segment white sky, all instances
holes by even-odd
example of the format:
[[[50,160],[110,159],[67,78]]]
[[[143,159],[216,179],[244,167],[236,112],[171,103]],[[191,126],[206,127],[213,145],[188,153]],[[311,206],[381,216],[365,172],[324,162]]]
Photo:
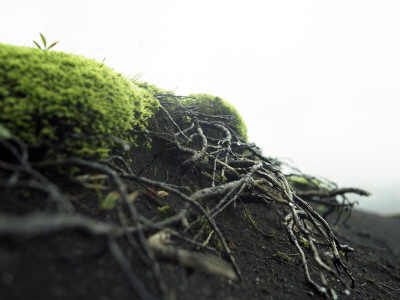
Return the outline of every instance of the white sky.
[[[208,93],[220,96],[235,105],[247,124],[250,140],[262,147],[265,155],[291,159],[303,172],[329,178],[343,187],[356,186],[370,190],[374,196],[361,199],[360,208],[383,213],[400,212],[400,137],[399,105],[400,93],[400,1],[377,0],[289,1],[248,0],[244,1],[212,0],[193,1],[189,0],[116,0],[110,1],[0,0],[0,43],[33,46],[32,39],[39,41],[39,31],[51,42],[61,40],[54,50],[78,54],[101,61],[106,58],[105,63],[129,77],[141,74],[143,80],[174,91],[179,95],[194,93]]]

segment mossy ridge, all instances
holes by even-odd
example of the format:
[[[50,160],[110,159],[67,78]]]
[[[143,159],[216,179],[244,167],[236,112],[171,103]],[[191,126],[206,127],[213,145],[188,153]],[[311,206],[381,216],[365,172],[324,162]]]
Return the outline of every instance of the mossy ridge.
[[[235,124],[235,127],[242,138],[247,141],[247,128],[241,116],[233,105],[227,101],[219,97],[208,94],[191,94],[187,97],[180,98],[180,102],[184,105],[190,106],[197,105],[199,111],[206,114],[213,115],[231,115],[235,117],[237,121]],[[144,89],[154,96],[159,95],[168,95],[175,96],[174,92],[165,90],[153,84],[149,84],[148,82],[135,82],[136,85]],[[168,101],[168,98],[164,99]]]
[[[237,131],[242,138],[247,142],[247,128],[241,116],[236,109],[232,104],[219,97],[208,94],[191,94],[188,98],[182,99],[182,103],[186,105],[192,105],[196,104],[198,106],[198,110],[201,112],[212,115],[230,115],[234,116],[238,121],[234,124]]]
[[[165,90],[153,84],[151,84],[147,82],[137,82],[133,80],[136,85],[141,88],[146,90],[148,92],[153,96],[159,95],[162,94],[174,95],[174,92]]]
[[[11,133],[15,137],[32,144],[39,144],[65,141],[72,134],[77,134],[83,137],[88,136],[97,138],[88,140],[69,140],[66,144],[67,154],[85,157],[105,157],[113,143],[108,137],[116,136],[125,139],[130,139],[126,135],[127,130],[134,128],[142,129],[146,127],[147,121],[154,113],[159,104],[157,100],[153,99],[152,95],[109,67],[95,61],[77,55],[26,47],[0,44],[0,121]]]

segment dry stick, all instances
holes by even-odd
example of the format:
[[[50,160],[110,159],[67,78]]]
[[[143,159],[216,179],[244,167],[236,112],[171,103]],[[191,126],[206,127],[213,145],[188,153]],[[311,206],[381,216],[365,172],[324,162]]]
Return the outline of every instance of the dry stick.
[[[285,177],[281,173],[281,172],[271,165],[270,166],[266,165],[270,170],[274,171],[282,183],[285,189],[284,193],[290,203],[291,212],[288,216],[294,221],[299,229],[305,232],[304,228],[301,224],[298,218],[295,208],[298,204],[294,201],[293,196],[306,210],[302,210],[313,219],[315,216],[324,227],[328,235],[335,259],[334,263],[339,263],[345,271],[352,281],[352,287],[354,287],[354,279],[347,269],[347,266],[343,264],[340,258],[339,254],[337,250],[336,245],[337,244],[341,247],[333,233],[329,225],[319,214],[315,212],[309,204],[297,196],[298,195],[293,194]],[[337,277],[346,287],[345,293],[349,295],[349,291],[347,285],[338,275]],[[310,276],[306,274],[307,279],[310,283],[314,285],[316,283],[311,280]],[[301,249],[296,239],[292,241],[295,241],[296,247]],[[350,251],[353,249],[345,245],[346,251]],[[295,237],[292,231],[291,232],[294,236],[290,235],[291,239],[296,238]],[[293,229],[288,227],[288,233]],[[314,254],[318,252],[315,252],[313,248]],[[320,264],[321,267],[325,267],[324,266]],[[304,265],[305,271],[306,273],[306,268]],[[321,292],[323,290],[317,289]],[[328,271],[331,271],[330,267]],[[332,272],[335,274],[337,272]]]
[[[152,250],[148,247],[146,238],[144,233],[140,226],[138,214],[133,204],[129,201],[129,197],[126,189],[121,179],[115,171],[100,164],[95,162],[91,162],[78,158],[72,158],[68,159],[62,159],[51,162],[45,162],[35,163],[35,167],[48,167],[60,165],[71,165],[84,167],[98,171],[101,171],[110,176],[115,184],[122,200],[127,206],[129,210],[132,217],[132,220],[138,229],[137,233],[139,238],[140,244],[144,251],[148,257],[151,263],[153,271],[158,281],[160,289],[163,294],[163,298],[167,297],[166,296],[166,292],[160,280],[160,269],[158,263]]]
[[[347,294],[349,294],[349,292],[347,284],[339,275],[335,270],[329,267],[322,261],[316,248],[312,240],[312,238],[308,230],[307,230],[302,226],[300,221],[299,218],[299,214],[301,214],[303,219],[304,218],[308,218],[309,215],[302,210],[297,213],[296,209],[294,208],[294,204],[290,206],[292,212],[292,216],[295,221],[295,223],[301,232],[305,235],[306,235],[314,255],[314,259],[317,263],[320,266],[332,274],[346,287],[345,292]],[[326,286],[328,287],[327,283]]]
[[[184,200],[192,205],[203,214],[214,230],[217,234],[232,264],[239,279],[242,279],[240,270],[237,265],[230,249],[227,244],[225,239],[222,233],[217,225],[202,206],[194,200],[192,196],[189,196],[174,188],[167,184],[136,175],[132,173],[133,174],[123,174],[122,177],[128,179],[132,179],[138,182],[144,183],[156,187],[161,188],[165,190],[175,194],[179,196]]]
[[[246,186],[246,183],[242,183],[240,180],[236,181],[234,185],[230,185],[230,188],[225,191],[226,192],[223,198],[219,201],[217,205],[213,207],[209,213],[210,217],[214,219],[218,214],[222,212],[225,208],[231,204],[233,202],[229,200],[227,200],[232,194],[234,192],[239,188],[239,192],[234,195],[236,196],[240,195],[240,194]],[[194,226],[200,222],[204,218],[200,218],[189,224],[189,225],[184,231],[185,233],[191,229]],[[234,196],[233,201],[237,199],[238,198]],[[202,199],[208,199],[208,197],[206,197]],[[223,193],[219,194],[223,196]],[[196,201],[201,198],[196,198],[197,199]],[[216,196],[214,195],[214,197],[218,197]]]
[[[246,181],[245,183],[244,181],[239,187],[239,189],[232,198],[228,201],[225,200],[236,190],[236,188],[231,190],[218,204],[218,205],[213,208],[212,212],[209,212],[213,219],[214,218],[220,213],[224,210],[232,203],[236,201],[237,199],[241,194],[247,185]]]
[[[106,161],[106,160],[101,161],[103,162],[109,167],[119,172],[119,176],[122,178],[131,179],[130,176],[131,174],[134,175],[133,171],[129,168],[126,170],[128,170],[128,174],[126,171],[119,167]],[[171,184],[167,184],[165,183],[166,186],[176,189],[180,190],[184,190],[186,192],[190,193],[191,191],[190,187],[177,185]],[[161,184],[163,183],[159,182],[157,183],[161,183]],[[156,182],[158,181],[153,181]]]
[[[288,183],[287,184],[286,178],[282,175],[280,171],[270,164],[264,161],[262,161],[262,167],[263,165],[262,171],[257,169],[256,174],[258,175],[270,182],[277,190],[285,194],[286,198],[290,199],[291,197],[291,193],[292,193]],[[248,158],[243,158],[242,160],[231,162],[229,163],[231,164],[244,167],[250,164],[254,165],[254,164],[258,163],[257,161],[246,159]],[[266,172],[268,171],[264,169],[265,167],[274,174],[279,180],[276,179],[271,175]],[[278,181],[280,180],[281,182]]]
[[[234,188],[237,187],[243,183],[247,183],[251,180],[251,176],[263,165],[260,163],[256,163],[251,169],[251,170],[240,179],[239,180],[230,182],[219,186],[213,187],[205,188],[196,192],[192,194],[192,198],[197,201],[200,201],[206,199],[218,197],[224,195],[229,191]]]
[[[314,255],[314,259],[317,263],[319,265],[326,270],[336,277],[346,288],[345,291],[346,295],[350,293],[346,282],[343,279],[336,271],[336,270],[330,267],[323,262],[319,254],[318,250],[315,245],[310,234],[307,235],[308,242],[312,250]]]
[[[179,130],[180,134],[181,134],[188,140],[189,138],[185,135],[184,131],[183,133],[179,126],[174,120],[166,109],[160,104],[161,109],[165,112],[168,117],[177,128]]]
[[[96,221],[80,215],[68,215],[62,214],[62,215],[50,213],[36,213],[30,213],[23,216],[11,216],[8,214],[0,214],[0,235],[9,236],[22,236],[30,239],[38,236],[42,236],[63,230],[76,229],[82,230],[89,233],[94,236],[107,236],[111,234],[115,236],[121,236],[122,230],[116,226]]]
[[[238,177],[236,178],[241,178],[241,176],[239,172],[230,165],[230,161],[229,164],[228,164],[218,159],[217,156],[218,152],[214,157],[215,152],[209,154],[210,157],[215,158],[215,160],[218,164],[222,165],[222,166],[230,171]],[[254,165],[254,163],[248,166],[249,167],[250,167]]]
[[[179,222],[183,222],[187,216],[189,212],[189,203],[185,202],[183,207],[179,212],[172,216],[164,220],[155,223],[146,219],[146,224],[142,227],[144,231],[157,229],[159,230],[163,230],[168,226]],[[129,227],[125,229],[128,232],[134,232],[138,230],[136,227]]]
[[[213,256],[208,255],[204,255],[175,246],[170,237],[170,233],[166,231],[159,231],[159,232],[149,237],[148,240],[149,245],[154,251],[158,257],[170,259],[178,261],[181,265],[213,274],[224,276],[229,279],[237,279],[237,277],[231,266]]]
[[[336,189],[328,191],[322,190],[301,191],[296,192],[297,195],[301,197],[302,196],[304,197],[309,196],[330,197],[341,195],[348,193],[354,193],[363,196],[369,196],[370,194],[369,192],[361,189],[353,188],[342,188],[340,189]]]
[[[342,245],[339,243],[330,226],[325,219],[322,218],[308,203],[296,195],[294,193],[294,198],[304,207],[305,207],[307,211],[321,223],[329,234],[329,240],[331,240],[334,251],[334,254],[336,258],[340,260],[340,257],[336,246],[338,246],[340,250],[342,250],[346,252],[352,252],[355,250],[346,245]],[[348,274],[352,280],[354,283],[354,278],[349,274]],[[347,268],[348,267],[344,268],[347,274]]]
[[[262,167],[260,163],[253,166],[251,170],[240,179],[236,181],[231,182],[215,187],[211,187],[200,190],[191,195],[196,201],[200,201],[205,199],[214,198],[224,195],[224,196],[218,203],[208,214],[213,218],[214,218],[233,202],[238,198],[252,178],[251,177],[257,169],[257,168]],[[185,230],[185,232],[201,221],[201,218],[192,222]],[[238,189],[240,190],[228,201],[227,200],[233,192]]]
[[[115,160],[118,161],[123,164],[123,165],[126,169],[128,172],[132,172],[132,170],[123,157],[117,155],[113,155],[103,160],[100,161],[103,162],[109,165],[110,166],[116,166],[111,164],[111,161]]]
[[[267,172],[263,174],[273,185],[288,201],[293,210],[292,214],[293,215],[292,223],[296,222],[297,227],[301,228],[301,224],[296,214],[294,207],[299,205],[293,200],[293,193],[286,179],[280,171],[272,165],[268,158],[265,158],[257,148],[246,144],[245,146],[264,161],[264,168],[272,172],[276,177],[276,179]],[[327,223],[320,220],[320,217],[315,216],[316,212],[313,211],[311,207],[302,205],[303,209],[302,214],[309,217],[312,221],[315,227],[329,240],[334,253],[335,259],[339,259],[338,261],[347,272],[346,268],[341,261],[336,248],[336,243],[339,247],[349,247],[345,245],[343,246],[339,244],[330,227]],[[223,193],[224,188],[216,189],[213,186],[211,193],[196,193],[192,196],[198,196],[199,199],[206,197],[206,194],[214,194]],[[293,240],[303,257],[305,262],[304,268],[308,270],[307,262],[301,248],[296,240]],[[318,290],[319,285],[315,285],[308,273],[308,279]],[[322,272],[321,279],[323,283],[327,283]],[[324,231],[318,223],[319,221],[326,231]],[[232,188],[229,193],[232,193],[235,189]],[[223,200],[227,199],[227,192]],[[223,187],[231,187],[229,184]],[[224,203],[222,200],[219,204]],[[318,251],[314,253],[318,255]],[[305,230],[303,226],[302,230]],[[292,233],[294,237],[293,231]]]
[[[199,126],[197,118],[195,118],[196,128],[198,133],[201,138],[202,142],[202,147],[200,151],[196,151],[193,156],[189,159],[183,162],[182,165],[185,166],[194,164],[204,156],[206,152],[207,146],[207,139],[203,133],[203,132],[200,126]]]
[[[195,125],[193,121],[190,126],[182,131],[184,133],[185,133],[193,129]],[[178,132],[173,135],[176,137],[178,137],[180,133],[181,132]]]
[[[330,246],[331,246],[334,257],[334,262],[335,266],[338,262],[351,280],[351,287],[354,288],[354,284],[355,280],[353,276],[349,272],[347,266],[341,261],[340,255],[338,251],[337,246],[342,250],[347,253],[348,252],[352,252],[355,250],[350,247],[346,245],[341,245],[338,241],[328,223],[316,212],[313,209],[308,203],[300,198],[294,193],[294,197],[297,203],[304,207],[307,214],[310,214],[311,220],[316,219],[322,224],[326,231],[325,235],[330,242]],[[316,224],[315,220],[313,224]],[[321,232],[323,232],[322,230],[321,228]]]
[[[308,267],[308,263],[307,261],[304,253],[298,242],[297,238],[293,232],[294,222],[293,215],[291,211],[285,218],[285,222],[287,222],[286,228],[290,241],[295,244],[296,247],[301,256],[304,273],[307,281],[318,291],[322,294],[326,295],[327,297],[327,290],[326,288],[321,286],[314,281],[312,279],[309,273]]]
[[[211,122],[199,121],[199,123],[213,126],[214,127],[221,130],[225,134],[225,138],[222,140],[218,141],[218,146],[219,144],[224,145],[226,142],[227,144],[226,149],[224,149],[225,152],[224,163],[227,164],[229,156],[229,154],[231,151],[231,144],[232,136],[230,132],[227,127],[223,124],[215,122]],[[224,167],[221,171],[221,177],[223,177],[225,172],[225,168]]]
[[[215,158],[213,163],[213,167],[212,182],[212,186],[215,186],[215,178],[216,170],[218,155],[219,155],[218,152],[215,156]]]
[[[287,228],[288,233],[291,239],[295,244],[301,254],[304,268],[307,280],[319,291],[326,294],[326,290],[314,282],[309,275],[307,263],[305,256],[292,230],[295,222],[299,229],[302,229],[294,208],[297,204],[293,201],[293,193],[283,174],[271,164],[265,161],[263,166],[275,174],[278,178],[278,180],[275,179],[267,173],[258,171],[257,174],[265,178],[273,184],[273,186],[282,192],[287,199],[292,210],[291,214],[287,215],[291,217],[292,229],[289,225]],[[347,268],[340,259],[338,252],[336,248],[336,242],[341,247],[328,224],[308,205],[301,200],[304,208],[305,205],[305,211],[310,218],[317,229],[326,237],[330,240],[330,243],[333,250],[335,259],[343,268],[352,280],[352,287],[354,283],[353,277],[348,273]],[[328,235],[321,229],[312,215],[314,215],[325,228]],[[314,245],[314,256],[318,264],[321,261]],[[349,293],[347,285],[338,274],[337,277],[346,287],[345,293]],[[336,275],[337,273],[332,269],[328,267],[328,271]],[[344,246],[349,252],[351,248],[346,245]],[[319,266],[326,268],[323,263]]]

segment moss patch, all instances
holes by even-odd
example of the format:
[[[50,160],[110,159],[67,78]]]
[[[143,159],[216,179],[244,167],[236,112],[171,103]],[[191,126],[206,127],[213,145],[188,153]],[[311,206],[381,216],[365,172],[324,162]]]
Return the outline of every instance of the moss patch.
[[[139,87],[144,89],[149,92],[152,96],[154,96],[158,94],[169,94],[173,95],[175,94],[171,91],[167,91],[153,84],[150,84],[146,82],[135,82],[135,84]]]
[[[11,132],[11,134],[25,142],[37,144],[64,142],[67,154],[84,157],[105,157],[113,143],[110,137],[119,137],[125,139],[131,139],[126,136],[127,130],[134,128],[144,128],[148,119],[152,116],[159,103],[147,91],[135,85],[129,80],[103,64],[80,56],[61,52],[49,51],[32,48],[0,44],[0,123]],[[73,135],[83,137],[76,139]]]
[[[287,175],[286,178],[288,182],[291,186],[297,190],[303,191],[314,190],[330,190],[334,187],[332,186],[331,186],[327,183],[317,179],[318,178],[309,178],[304,176],[296,175]]]
[[[206,94],[192,94],[188,96],[195,98],[196,99],[189,98],[183,99],[182,102],[186,105],[192,105],[196,104],[198,106],[198,110],[206,114],[215,115],[232,115],[237,119],[234,123],[235,128],[239,134],[243,139],[247,141],[247,128],[242,118],[238,112],[233,105],[219,97]]]

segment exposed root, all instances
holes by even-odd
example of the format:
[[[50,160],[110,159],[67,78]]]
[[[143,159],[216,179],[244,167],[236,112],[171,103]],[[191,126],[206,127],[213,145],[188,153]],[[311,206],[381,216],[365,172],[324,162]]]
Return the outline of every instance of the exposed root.
[[[40,190],[55,208],[55,214],[35,214],[19,217],[0,215],[0,236],[22,236],[31,238],[68,229],[83,230],[91,235],[105,237],[110,251],[132,287],[142,299],[167,298],[167,291],[163,283],[158,258],[174,259],[184,266],[224,276],[230,279],[241,279],[241,273],[226,239],[215,218],[240,198],[255,197],[262,200],[261,204],[277,202],[285,208],[284,222],[289,239],[300,255],[306,281],[319,292],[329,297],[336,294],[326,278],[326,274],[333,276],[342,284],[342,293],[349,294],[349,286],[354,287],[354,279],[340,256],[354,251],[350,246],[340,244],[329,224],[302,198],[331,199],[349,193],[368,195],[365,191],[357,189],[340,189],[304,191],[293,189],[280,169],[280,162],[263,156],[259,148],[241,139],[235,131],[234,118],[227,116],[211,116],[197,111],[195,107],[185,107],[178,101],[182,98],[169,95],[159,95],[158,99],[163,100],[159,117],[153,125],[153,131],[148,130],[137,132],[150,141],[157,139],[179,160],[179,169],[188,172],[196,171],[201,182],[198,191],[183,185],[171,184],[136,174],[124,157],[115,155],[101,161],[90,161],[78,158],[70,158],[44,162],[29,162],[28,146],[19,141],[0,139],[0,147],[8,153],[10,162],[0,159],[0,171],[3,175],[0,184],[3,188]],[[105,191],[114,187],[119,199],[116,204],[119,220],[119,225],[95,221],[86,216],[74,215],[75,207],[44,174],[46,170],[54,170],[59,167],[79,167],[84,173],[75,178],[86,187]],[[172,195],[180,205],[175,213],[161,221],[150,221],[139,212],[135,203],[138,193],[132,198],[128,191],[128,183],[148,191],[159,189],[166,195]],[[127,239],[135,252],[140,253],[143,261],[150,269],[158,287],[158,297],[151,294],[135,273],[135,270],[122,251],[118,241]],[[209,242],[214,235],[221,243],[222,253],[230,261],[231,267],[218,260],[172,245],[171,234],[199,248],[217,251]],[[198,242],[191,229],[198,223],[210,229],[204,242]],[[311,260],[319,271],[319,278],[313,278],[309,270]],[[331,201],[324,204],[334,207],[337,202]],[[327,259],[331,259],[335,269],[327,264]],[[346,274],[347,278],[338,273],[340,268]],[[105,184],[99,185],[95,180],[103,180]],[[156,122],[162,122],[165,130]],[[305,240],[310,249],[305,249]]]
[[[233,280],[237,279],[237,275],[230,266],[212,256],[200,254],[196,252],[190,251],[174,246],[170,234],[165,231],[161,231],[149,237],[148,242],[149,245],[159,258],[165,258],[178,261],[181,265],[209,273],[226,277]]]

